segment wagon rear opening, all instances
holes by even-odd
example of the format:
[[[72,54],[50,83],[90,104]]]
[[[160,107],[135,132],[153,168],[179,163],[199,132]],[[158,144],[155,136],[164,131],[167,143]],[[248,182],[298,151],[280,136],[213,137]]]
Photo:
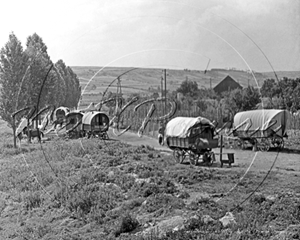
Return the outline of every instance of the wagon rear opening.
[[[97,137],[97,136],[104,139],[108,139],[107,130],[108,132],[109,126],[109,118],[104,112],[92,111],[93,112],[88,112],[83,115],[82,120],[82,129],[88,137],[92,136]]]

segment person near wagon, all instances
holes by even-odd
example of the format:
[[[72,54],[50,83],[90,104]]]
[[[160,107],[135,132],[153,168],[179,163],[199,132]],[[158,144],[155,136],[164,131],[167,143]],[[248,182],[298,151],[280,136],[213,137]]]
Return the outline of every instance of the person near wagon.
[[[165,125],[163,125],[165,124],[161,125],[158,131],[158,140],[160,145],[164,145],[164,137]]]

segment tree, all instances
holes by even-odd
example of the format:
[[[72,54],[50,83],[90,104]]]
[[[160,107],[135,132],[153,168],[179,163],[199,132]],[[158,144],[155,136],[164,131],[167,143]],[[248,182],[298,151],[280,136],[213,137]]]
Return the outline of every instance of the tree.
[[[253,110],[255,107],[256,109],[257,104],[261,102],[261,98],[260,94],[258,90],[251,86],[246,87],[248,88],[243,89],[243,98],[242,111]]]
[[[67,67],[68,75],[69,75],[71,80],[70,83],[72,86],[72,96],[70,102],[71,102],[70,105],[71,106],[77,107],[77,105],[81,97],[81,88],[80,84],[79,79],[77,76],[70,67]]]
[[[279,95],[280,94],[280,90],[279,85],[274,79],[266,79],[263,84],[261,88],[260,89],[262,97],[267,97],[270,101],[271,105],[274,106],[273,102],[273,98]]]
[[[61,103],[64,106],[71,108],[76,108],[80,99],[81,93],[81,89],[78,77],[77,76],[72,70],[71,68],[66,66],[63,60],[59,60],[55,65],[55,67],[61,79],[61,84],[57,84],[60,86],[60,89],[62,92],[64,88],[64,94],[63,99]]]
[[[53,69],[53,67],[46,79],[46,74],[53,64],[47,52],[47,47],[44,43],[41,37],[39,37],[35,32],[33,35],[28,37],[26,44],[27,47],[25,51],[30,61],[30,68],[29,72],[26,77],[26,87],[27,99],[26,104],[36,106],[37,104],[39,109],[43,107],[47,104],[59,105],[62,100],[62,94],[56,94],[57,86],[59,77]],[[41,97],[39,100],[39,95]]]
[[[300,80],[299,78],[295,79],[290,79],[285,77],[279,81],[279,94],[281,97],[283,101],[284,107],[289,110],[294,111],[300,109],[299,94],[300,96]]]
[[[28,71],[27,61],[27,57],[24,53],[21,43],[12,32],[9,36],[9,41],[5,45],[0,51],[0,81],[1,85],[0,96],[0,115],[2,119],[8,123],[10,127],[14,127],[13,124],[11,114],[17,110],[22,108],[25,106],[24,101],[24,97],[25,97],[22,84],[22,80],[25,75],[27,69]],[[16,116],[18,121],[21,116]]]
[[[248,88],[242,89],[236,89],[232,91],[226,92],[224,95],[224,99],[225,106],[228,110],[234,114],[240,111],[244,111],[251,110],[255,109],[257,104],[261,101],[259,91],[251,86],[246,87]]]
[[[176,91],[181,93],[185,96],[191,96],[189,97],[193,98],[197,97],[199,91],[197,82],[186,79],[186,80],[182,82],[180,86]]]

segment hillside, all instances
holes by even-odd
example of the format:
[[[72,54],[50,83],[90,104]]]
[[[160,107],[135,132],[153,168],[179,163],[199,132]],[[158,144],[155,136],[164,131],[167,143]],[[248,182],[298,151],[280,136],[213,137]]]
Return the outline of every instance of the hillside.
[[[122,83],[123,93],[128,94],[136,92],[147,92],[152,88],[156,90],[160,88],[163,75],[162,69],[134,68],[112,67],[105,68],[101,71],[101,67],[81,67],[75,66],[71,68],[78,76],[83,87],[84,88],[89,80],[92,79],[85,93],[96,93],[103,92],[111,82],[113,80],[122,74],[120,78]],[[256,79],[250,74],[244,71],[219,69],[217,70],[212,69],[206,72],[197,70],[179,70],[167,69],[167,86],[168,90],[172,91],[177,89],[181,82],[187,79],[198,82],[198,88],[208,88],[216,86],[222,79],[229,75],[235,79],[240,84],[244,87],[248,85],[257,86],[256,80],[260,86],[266,78],[275,78],[274,72],[260,73],[254,73]],[[279,78],[285,77],[296,78],[300,76],[300,72],[282,71],[277,73]],[[117,87],[115,82],[112,87],[113,88]]]

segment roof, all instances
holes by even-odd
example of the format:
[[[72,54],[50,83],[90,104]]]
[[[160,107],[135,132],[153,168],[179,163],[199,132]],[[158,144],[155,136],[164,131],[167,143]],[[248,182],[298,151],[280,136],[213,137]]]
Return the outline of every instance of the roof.
[[[96,111],[92,111],[90,112],[84,113],[82,119],[82,123],[85,124],[91,124],[92,119],[96,116],[100,114],[102,114],[106,116],[108,116],[103,112]]]
[[[167,123],[166,127],[166,131],[165,133],[166,137],[168,136],[184,138],[189,136],[190,134],[190,129],[194,126],[198,124],[204,125],[208,125],[212,127],[214,127],[214,124],[213,126],[212,122],[205,118],[199,116],[199,117],[194,118],[192,117],[178,117],[174,118]]]
[[[269,109],[262,109],[258,110],[254,110],[241,112],[237,113],[234,117],[234,121],[233,126],[235,128],[239,126],[238,131],[245,131],[247,130],[254,131],[258,129],[261,130],[265,130],[271,127],[272,129],[276,129],[278,127],[282,126],[282,131],[278,133],[280,134],[278,135],[284,135],[289,125],[290,121],[290,114],[287,110]]]
[[[237,88],[242,89],[242,86],[234,80],[231,76],[228,75],[212,89],[216,92],[219,93],[226,91],[237,89]]]

